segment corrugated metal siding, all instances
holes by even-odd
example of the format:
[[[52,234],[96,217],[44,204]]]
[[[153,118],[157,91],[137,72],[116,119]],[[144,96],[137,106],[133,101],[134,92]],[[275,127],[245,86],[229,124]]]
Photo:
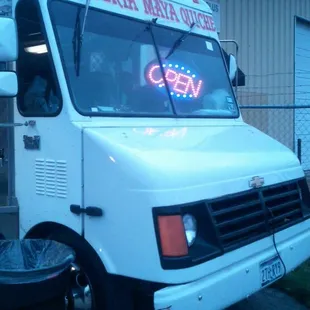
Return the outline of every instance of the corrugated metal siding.
[[[239,87],[238,96],[241,105],[257,105],[264,104],[277,105],[294,103],[294,43],[295,15],[310,20],[310,0],[220,0],[221,10],[221,39],[235,39],[239,44],[238,64],[246,75],[246,87]],[[293,149],[293,112],[280,110],[252,110],[248,111],[242,110],[245,120],[281,141]],[[234,52],[233,45],[224,44],[224,48],[229,52]]]

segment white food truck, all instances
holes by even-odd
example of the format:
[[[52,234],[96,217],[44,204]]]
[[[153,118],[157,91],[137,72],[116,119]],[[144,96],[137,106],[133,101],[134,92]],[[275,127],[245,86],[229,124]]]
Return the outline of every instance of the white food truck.
[[[8,142],[1,159],[7,179],[9,198],[1,210],[19,210],[19,238],[48,238],[70,245],[78,254],[72,269],[72,292],[67,297],[68,303],[78,309],[115,310],[147,309],[166,310],[223,309],[266,287],[297,267],[310,256],[310,196],[304,173],[296,156],[287,148],[243,121],[232,86],[237,68],[233,55],[226,63],[209,6],[202,0],[20,0],[7,7],[14,17],[0,17],[0,61],[8,65],[0,74],[0,96],[7,99],[6,120],[1,123],[1,130],[7,132]]]

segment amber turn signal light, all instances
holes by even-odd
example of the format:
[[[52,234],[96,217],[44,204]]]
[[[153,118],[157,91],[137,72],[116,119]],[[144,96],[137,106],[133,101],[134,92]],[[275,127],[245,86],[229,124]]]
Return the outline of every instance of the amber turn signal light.
[[[182,217],[179,215],[171,215],[167,216],[158,216],[158,223],[159,233],[162,255],[168,257],[177,257],[184,256],[188,255],[188,248]]]

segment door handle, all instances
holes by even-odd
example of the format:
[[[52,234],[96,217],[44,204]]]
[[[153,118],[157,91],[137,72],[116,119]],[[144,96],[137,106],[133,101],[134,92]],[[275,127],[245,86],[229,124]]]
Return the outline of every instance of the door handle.
[[[4,149],[0,149],[0,167],[3,167],[4,165],[4,160],[5,162],[4,157]]]
[[[83,214],[82,213],[92,217],[102,217],[103,215],[103,211],[101,208],[97,207],[90,207],[82,208],[78,205],[71,205],[70,207],[70,211],[74,214],[79,215]]]
[[[95,207],[87,207],[85,210],[85,214],[89,216],[98,217],[102,217],[103,215],[103,210],[101,208]]]

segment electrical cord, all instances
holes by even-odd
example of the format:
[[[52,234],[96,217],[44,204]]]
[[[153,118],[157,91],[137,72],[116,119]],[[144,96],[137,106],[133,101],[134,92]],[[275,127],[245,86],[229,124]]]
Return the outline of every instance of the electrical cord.
[[[270,226],[272,231],[272,235],[273,243],[275,250],[279,259],[280,260],[284,270],[284,272],[281,278],[285,277],[285,276],[287,273],[287,269],[285,264],[278,250],[278,248],[275,239],[275,231],[273,225],[273,221],[275,218],[275,217],[271,209],[267,207],[268,210],[271,216],[272,220],[272,224]]]

